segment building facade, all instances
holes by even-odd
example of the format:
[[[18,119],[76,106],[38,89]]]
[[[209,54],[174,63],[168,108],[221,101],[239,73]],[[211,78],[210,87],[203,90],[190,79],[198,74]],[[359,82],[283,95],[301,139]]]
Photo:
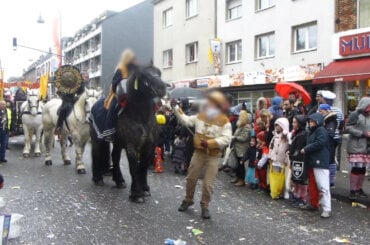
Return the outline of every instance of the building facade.
[[[347,114],[354,110],[361,97],[370,95],[370,0],[336,0],[336,15],[335,20],[336,28],[336,32],[332,37],[331,43],[332,47],[331,52],[331,56],[332,62],[325,67],[323,71],[317,74],[313,83],[329,86],[333,86],[334,90],[337,95],[336,103]]]
[[[216,9],[217,1],[213,0],[154,0],[154,64],[162,70],[162,78],[166,81],[171,81],[204,76],[214,74],[214,69],[209,61],[208,52],[211,40],[216,37]]]
[[[152,60],[153,54],[153,6],[150,0],[147,0],[121,12],[106,11],[97,18],[79,30],[74,37],[69,39],[63,47],[63,53],[64,55],[63,64],[71,64],[78,67],[82,72],[89,74],[89,86],[93,88],[101,88],[107,93],[109,89],[112,78],[121,54],[123,50],[128,48],[134,51],[139,61],[144,63],[148,63]]]

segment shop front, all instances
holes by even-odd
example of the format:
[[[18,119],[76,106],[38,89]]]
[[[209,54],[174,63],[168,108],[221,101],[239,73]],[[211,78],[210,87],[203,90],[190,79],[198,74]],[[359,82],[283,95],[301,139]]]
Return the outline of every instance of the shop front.
[[[175,81],[171,82],[173,87],[191,87],[199,89],[219,88],[223,91],[231,94],[234,98],[234,105],[243,102],[247,102],[250,110],[253,110],[259,97],[272,98],[277,94],[274,89],[277,82],[296,82],[304,86],[309,93],[315,92],[315,88],[313,86],[312,81],[316,73],[322,70],[322,63],[316,63],[318,64],[300,65],[275,69],[268,69],[259,71],[243,72],[227,75],[213,76],[209,76],[185,80]]]
[[[333,40],[333,61],[321,71],[316,74],[313,83],[315,86],[320,85],[334,85],[334,92],[338,95],[336,100],[337,106],[341,107],[346,115],[355,110],[357,104],[361,97],[370,95],[370,28],[364,28],[335,34]]]

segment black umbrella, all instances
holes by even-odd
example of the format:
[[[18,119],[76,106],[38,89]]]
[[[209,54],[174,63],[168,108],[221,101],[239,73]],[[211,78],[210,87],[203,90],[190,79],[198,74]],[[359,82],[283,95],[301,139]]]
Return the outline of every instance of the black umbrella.
[[[200,99],[204,97],[202,92],[193,88],[187,87],[178,87],[180,88],[175,88],[169,92],[171,98],[175,99],[186,98]]]

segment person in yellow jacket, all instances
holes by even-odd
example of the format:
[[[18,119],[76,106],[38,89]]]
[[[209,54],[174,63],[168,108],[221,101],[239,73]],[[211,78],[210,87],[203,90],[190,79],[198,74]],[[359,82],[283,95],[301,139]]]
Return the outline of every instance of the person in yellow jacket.
[[[231,142],[232,136],[232,130],[231,125],[226,114],[227,108],[229,104],[223,93],[217,91],[213,91],[207,94],[207,103],[199,114],[192,116],[188,116],[177,106],[173,109],[180,123],[187,127],[195,127],[194,142],[194,146],[195,150],[189,166],[186,187],[186,196],[178,210],[181,212],[186,211],[190,206],[194,204],[193,199],[196,185],[203,168],[205,168],[205,173],[203,181],[202,194],[200,205],[202,209],[202,218],[207,219],[211,218],[208,206],[211,200],[211,196],[213,192],[213,185],[218,172],[218,160],[221,155],[223,149]]]

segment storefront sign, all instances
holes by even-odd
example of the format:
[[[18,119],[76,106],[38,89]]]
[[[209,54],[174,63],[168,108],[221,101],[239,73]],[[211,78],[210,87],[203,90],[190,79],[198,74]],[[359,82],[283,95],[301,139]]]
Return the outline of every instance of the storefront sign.
[[[342,56],[346,56],[362,54],[370,53],[370,32],[366,32],[364,33],[355,34],[353,35],[343,36],[339,38],[339,54]]]
[[[312,80],[317,72],[318,72],[322,69],[322,65],[323,64],[319,63],[317,64],[301,65],[289,67],[284,68],[284,81],[297,81]]]
[[[322,70],[322,63],[316,63],[318,64],[301,65],[276,69],[268,69],[260,71],[244,72],[237,73],[228,75],[216,76],[210,76],[195,78],[192,80],[181,80],[172,82],[172,87],[181,87],[204,88],[232,87],[236,87],[240,86],[261,84],[282,82],[286,81],[290,82],[297,81],[312,80],[317,72]]]

